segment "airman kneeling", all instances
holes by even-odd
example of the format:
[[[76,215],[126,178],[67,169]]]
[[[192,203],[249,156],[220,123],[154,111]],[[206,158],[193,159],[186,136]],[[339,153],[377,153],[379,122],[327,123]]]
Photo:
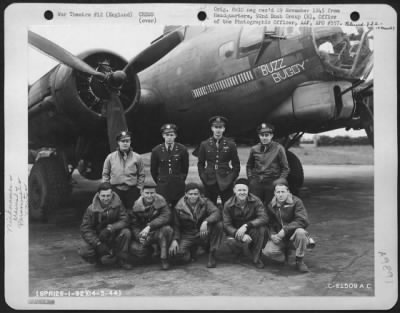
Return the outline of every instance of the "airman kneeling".
[[[270,234],[270,239],[262,252],[267,257],[284,262],[287,256],[287,251],[293,247],[296,251],[296,269],[304,273],[310,271],[303,260],[307,246],[313,243],[306,230],[309,223],[307,212],[301,199],[291,194],[286,183],[281,182],[276,184],[274,193],[274,197],[267,207],[267,212],[269,219],[268,226]]]
[[[131,219],[131,226],[133,238],[130,247],[130,253],[136,260],[145,258],[151,256],[152,252],[152,245],[157,244],[160,249],[161,268],[164,270],[168,270],[170,266],[168,259],[168,248],[171,243],[173,233],[173,229],[170,225],[171,221],[171,211],[165,199],[155,191],[155,185],[149,184],[144,186],[141,195],[132,208],[128,213]]]
[[[200,195],[200,187],[194,183],[188,183],[185,188],[185,196],[180,199],[177,204],[174,211],[174,234],[172,243],[169,249],[170,256],[176,256],[187,262],[192,258],[195,258],[195,253],[197,246],[204,246],[209,252],[207,267],[212,268],[216,267],[216,261],[215,257],[216,251],[220,246],[223,234],[223,225],[221,219],[221,215],[218,208],[208,199]]]
[[[243,251],[244,245],[247,245],[252,255],[253,264],[260,269],[265,267],[260,257],[260,252],[266,241],[266,227],[268,220],[263,203],[259,198],[249,193],[248,180],[241,178],[236,180],[233,191],[234,195],[225,203],[223,211],[223,217],[224,229],[227,236],[227,245],[239,256]]]
[[[80,256],[86,261],[92,264],[112,265],[118,262],[124,269],[130,269],[131,267],[127,261],[127,256],[131,234],[130,230],[127,228],[129,223],[128,217],[125,209],[118,195],[112,191],[112,187],[110,183],[100,183],[98,190],[93,199],[92,203],[87,209],[84,215],[82,223],[80,227],[81,235],[85,242],[84,246],[79,249]]]

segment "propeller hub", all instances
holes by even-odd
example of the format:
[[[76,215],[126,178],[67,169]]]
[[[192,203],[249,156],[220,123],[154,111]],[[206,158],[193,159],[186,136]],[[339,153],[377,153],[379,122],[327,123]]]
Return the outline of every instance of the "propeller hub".
[[[109,81],[110,85],[114,88],[120,88],[126,80],[127,76],[124,71],[119,70],[114,72],[110,75]]]

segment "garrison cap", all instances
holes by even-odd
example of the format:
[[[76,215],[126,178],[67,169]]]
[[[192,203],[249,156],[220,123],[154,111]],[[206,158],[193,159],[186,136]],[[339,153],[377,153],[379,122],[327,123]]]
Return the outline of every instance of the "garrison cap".
[[[131,138],[131,132],[127,131],[121,131],[121,132],[117,134],[116,139],[118,141],[123,140],[121,139],[129,138],[127,137]]]
[[[143,189],[151,189],[156,188],[156,183],[155,185],[154,181],[151,180],[146,182],[145,183],[143,187]]]
[[[244,178],[240,178],[236,180],[234,184],[234,186],[239,185],[237,184],[242,184],[248,186],[249,186],[249,182],[248,179]]]
[[[265,133],[271,133],[271,135],[274,131],[274,126],[272,124],[266,123],[261,123],[257,128],[257,132],[258,134]]]
[[[176,135],[178,127],[174,124],[168,123],[169,124],[164,124],[161,128],[160,130],[162,134],[167,133],[174,132]]]
[[[189,192],[188,191],[196,189],[200,191],[200,187],[197,183],[191,182],[190,182],[186,184],[185,188],[185,192]]]
[[[227,124],[228,120],[228,119],[222,116],[214,116],[209,119],[209,123],[211,124],[211,126],[217,125],[215,126],[225,126]]]
[[[283,185],[289,188],[288,182],[287,179],[281,177],[277,179],[273,182],[274,189],[277,185]]]

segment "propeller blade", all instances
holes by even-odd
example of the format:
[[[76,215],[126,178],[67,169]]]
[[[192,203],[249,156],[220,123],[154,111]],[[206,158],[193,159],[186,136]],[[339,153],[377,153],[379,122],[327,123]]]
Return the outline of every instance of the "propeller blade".
[[[109,141],[110,151],[114,151],[117,146],[116,137],[117,134],[122,131],[127,130],[127,125],[123,107],[118,95],[114,90],[110,94],[110,99],[107,103],[106,109],[107,121],[107,129]]]
[[[152,65],[168,53],[178,45],[183,39],[183,34],[179,30],[173,32],[158,40],[145,49],[130,61],[124,69],[125,72],[130,72],[137,73]]]
[[[101,79],[105,79],[105,75],[102,73],[95,70],[90,66],[86,63],[60,46],[45,38],[31,31],[28,31],[28,41],[30,44],[44,53],[54,58],[58,61],[67,65],[74,69],[97,77]]]

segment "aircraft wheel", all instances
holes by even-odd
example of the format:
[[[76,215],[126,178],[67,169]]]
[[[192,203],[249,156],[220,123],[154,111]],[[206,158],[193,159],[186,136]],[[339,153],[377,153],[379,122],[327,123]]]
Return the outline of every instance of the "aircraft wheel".
[[[29,189],[29,216],[31,220],[47,221],[49,212],[54,209],[60,207],[62,201],[70,191],[70,187],[67,174],[65,172],[62,163],[57,158],[52,157],[48,158],[44,158],[37,161],[33,166],[30,172],[28,181]]]
[[[288,176],[288,181],[290,190],[292,194],[298,195],[299,191],[302,186],[304,182],[304,173],[303,168],[301,162],[297,156],[292,152],[290,151],[286,151],[286,153],[290,169],[290,172]]]

